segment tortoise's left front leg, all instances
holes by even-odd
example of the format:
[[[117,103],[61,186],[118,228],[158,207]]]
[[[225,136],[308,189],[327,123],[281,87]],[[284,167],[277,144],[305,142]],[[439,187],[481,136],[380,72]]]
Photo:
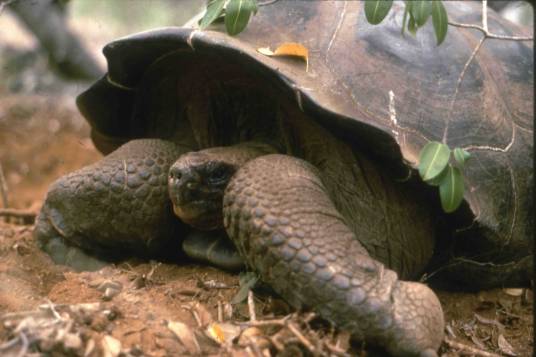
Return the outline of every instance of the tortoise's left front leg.
[[[262,279],[296,308],[307,306],[317,311],[320,315],[366,340],[384,347],[393,355],[435,356],[443,337],[444,320],[440,304],[434,293],[423,284],[398,280],[397,274],[369,256],[333,204],[315,169],[305,161],[282,155],[268,155],[254,159],[246,164],[234,175],[225,192],[223,211],[225,228],[249,267],[260,273]]]

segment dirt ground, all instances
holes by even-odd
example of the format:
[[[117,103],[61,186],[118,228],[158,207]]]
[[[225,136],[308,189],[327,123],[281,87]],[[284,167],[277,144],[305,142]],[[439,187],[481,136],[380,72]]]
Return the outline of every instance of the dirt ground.
[[[239,289],[239,276],[205,266],[192,264],[166,264],[155,262],[130,261],[108,266],[99,271],[78,273],[54,264],[36,245],[32,237],[32,214],[39,210],[49,184],[59,176],[95,161],[100,157],[88,137],[88,128],[73,104],[73,98],[68,96],[15,95],[0,91],[0,160],[7,185],[9,206],[22,217],[5,216],[0,219],[0,356],[68,355],[85,356],[150,356],[215,355],[252,356],[348,355],[371,356],[379,353],[363,349],[361,343],[349,341],[348,336],[308,313],[295,314],[283,301],[268,293],[254,293],[253,303],[230,304]],[[511,289],[499,289],[475,294],[437,291],[445,311],[447,324],[446,337],[440,352],[445,356],[468,355],[491,356],[530,356],[533,350],[533,296],[531,290]],[[256,321],[251,320],[251,307],[255,309]]]

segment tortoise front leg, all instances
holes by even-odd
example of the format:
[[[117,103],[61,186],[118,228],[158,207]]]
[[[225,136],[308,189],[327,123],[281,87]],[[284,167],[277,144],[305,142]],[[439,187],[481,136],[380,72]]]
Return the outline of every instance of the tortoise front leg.
[[[249,267],[260,273],[262,279],[296,308],[311,307],[323,317],[348,330],[357,337],[384,347],[393,355],[409,355],[434,356],[442,341],[444,325],[443,313],[439,301],[433,292],[423,284],[398,280],[396,273],[370,257],[334,206],[314,168],[304,161],[284,155],[268,155],[254,159],[243,166],[234,176],[225,191],[223,211],[225,228]]]
[[[180,248],[180,232],[186,227],[174,216],[168,194],[167,179],[169,166],[183,153],[191,150],[167,141],[155,139],[142,139],[131,141],[96,163],[60,178],[50,188],[36,224],[34,234],[44,250],[48,252],[57,263],[70,265],[79,270],[95,269],[100,266],[97,260],[89,258],[75,248],[80,248],[85,252],[107,260],[121,258],[132,254],[149,257],[162,252],[173,252],[178,255]]]

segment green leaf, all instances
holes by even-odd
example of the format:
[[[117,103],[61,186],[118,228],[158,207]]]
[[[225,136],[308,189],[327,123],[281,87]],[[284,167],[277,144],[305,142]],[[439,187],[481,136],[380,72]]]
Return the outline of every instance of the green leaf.
[[[239,282],[240,288],[236,295],[235,295],[231,301],[231,304],[237,304],[242,302],[246,300],[248,295],[248,291],[254,287],[257,282],[259,278],[255,273],[251,272],[247,272],[239,275]]]
[[[426,181],[425,181],[428,185],[435,186],[440,186],[445,178],[448,170],[448,164],[437,176],[433,178]]]
[[[223,11],[224,6],[227,0],[214,0],[209,2],[207,9],[204,15],[199,24],[200,29],[204,29],[214,22],[220,15]]]
[[[410,11],[409,16],[408,27],[408,31],[414,36],[416,36],[417,28],[415,20],[413,16]]]
[[[460,166],[463,169],[465,163],[470,157],[471,156],[470,153],[463,149],[459,148],[455,148],[453,151],[453,155],[456,161]]]
[[[227,32],[231,35],[235,35],[243,31],[248,24],[251,13],[257,10],[256,0],[230,0],[227,5],[226,10],[225,23]]]
[[[463,176],[459,168],[448,165],[447,173],[440,186],[439,187],[441,203],[442,207],[445,212],[450,213],[456,210],[459,206],[463,200],[464,188]]]
[[[428,181],[436,177],[444,170],[448,163],[450,155],[450,150],[448,146],[438,142],[434,141],[429,143],[420,151],[419,166],[419,172],[421,177],[424,181]]]
[[[441,44],[445,38],[447,32],[448,26],[448,21],[447,14],[442,1],[437,0],[432,2],[432,19],[435,32],[437,40],[437,45]]]
[[[364,10],[365,8],[365,14],[368,22],[374,25],[378,24],[385,18],[389,11],[392,5],[393,1],[391,0],[366,0]]]
[[[412,2],[411,13],[418,28],[419,27],[423,26],[426,22],[431,13],[432,3],[428,0],[417,0]]]

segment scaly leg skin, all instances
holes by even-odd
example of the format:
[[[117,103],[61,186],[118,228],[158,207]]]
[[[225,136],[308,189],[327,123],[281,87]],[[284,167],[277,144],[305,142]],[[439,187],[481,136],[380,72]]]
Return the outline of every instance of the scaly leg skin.
[[[169,167],[179,156],[191,149],[158,139],[141,139],[131,141],[96,163],[60,178],[50,188],[36,224],[34,234],[43,249],[48,252],[56,263],[69,265],[78,270],[92,270],[97,269],[104,264],[97,259],[87,256],[86,252],[106,260],[113,260],[132,254],[150,257],[161,251],[174,252],[178,255],[180,251],[180,234],[186,227],[174,216],[168,194],[167,179]]]
[[[296,308],[311,307],[323,317],[348,330],[355,336],[382,347],[394,356],[435,356],[443,338],[444,320],[440,303],[434,293],[426,286],[419,283],[399,281],[396,273],[370,257],[334,206],[315,168],[305,161],[284,155],[266,155],[248,162],[233,177],[225,192],[223,210],[225,228],[249,267],[260,273],[262,279]]]

